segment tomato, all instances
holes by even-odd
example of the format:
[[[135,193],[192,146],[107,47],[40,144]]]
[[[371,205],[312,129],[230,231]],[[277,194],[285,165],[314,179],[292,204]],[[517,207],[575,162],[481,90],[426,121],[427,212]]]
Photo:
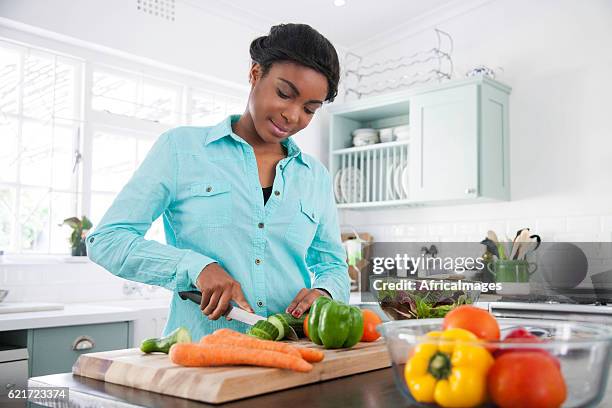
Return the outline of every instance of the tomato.
[[[544,341],[531,333],[524,328],[521,327],[512,331],[504,338],[503,343],[527,343],[531,344],[538,343],[543,343]],[[542,353],[552,359],[557,367],[560,369],[560,364],[559,360],[548,352],[547,350],[538,348],[501,348],[496,350],[495,350],[493,354],[495,358],[499,358],[503,354],[518,352],[524,352],[528,351],[533,352]]]
[[[452,310],[445,316],[443,324],[443,329],[458,328],[467,330],[473,333],[481,339],[488,340],[499,340],[500,336],[500,329],[495,317],[485,310],[469,305],[462,305]]]
[[[487,384],[489,394],[495,404],[502,408],[553,408],[560,407],[567,397],[566,385],[561,371],[550,356],[543,353],[528,351],[517,351],[505,354],[496,359],[487,376]]]
[[[309,314],[306,314],[305,317],[303,324],[303,330],[306,337],[309,338],[308,329],[308,322]]]
[[[376,330],[376,326],[382,323],[382,319],[373,311],[368,309],[362,309],[362,313],[364,322],[364,331],[362,336],[361,341],[366,342],[371,342],[377,340],[381,335]]]

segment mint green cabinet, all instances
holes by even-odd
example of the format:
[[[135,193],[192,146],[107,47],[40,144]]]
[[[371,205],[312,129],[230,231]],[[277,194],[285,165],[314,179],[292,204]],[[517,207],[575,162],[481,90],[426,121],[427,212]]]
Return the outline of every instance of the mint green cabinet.
[[[373,208],[385,206],[415,206],[489,200],[506,200],[510,199],[509,128],[509,97],[511,89],[500,82],[484,77],[452,81],[333,105],[328,108],[330,115],[330,170],[334,183],[339,208]],[[391,128],[402,125],[409,125],[409,139],[400,142],[382,143],[361,147],[352,147],[351,132],[358,128],[370,127],[378,129]],[[362,194],[355,194],[349,199],[343,198],[343,191],[348,188],[352,193],[360,189]],[[344,169],[348,169],[351,176],[358,172],[360,177],[352,176],[349,180]]]
[[[410,173],[413,177],[410,184],[411,197],[418,201],[428,201],[451,200],[473,197],[477,194],[478,177],[478,85],[473,84],[467,86],[451,88],[415,96],[410,102],[411,126]]]
[[[72,366],[81,354],[87,353],[129,348],[131,344],[131,322],[123,322],[70,326],[32,329],[28,330],[29,371],[30,377],[71,371]]]

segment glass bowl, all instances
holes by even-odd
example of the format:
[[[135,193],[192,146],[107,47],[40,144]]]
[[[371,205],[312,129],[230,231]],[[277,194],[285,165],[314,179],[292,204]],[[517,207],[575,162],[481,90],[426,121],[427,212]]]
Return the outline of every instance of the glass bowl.
[[[370,276],[370,286],[380,307],[391,320],[401,320],[435,318],[442,318],[453,308],[463,304],[472,304],[478,301],[481,292],[477,290],[448,290],[432,288],[426,288],[421,284],[426,281],[430,286],[439,282],[457,283],[457,280],[435,279],[424,279],[393,277]],[[393,286],[401,285],[399,289],[389,289]],[[462,282],[471,282],[466,280]]]
[[[608,373],[612,358],[611,350],[612,340],[612,329],[602,325],[575,322],[538,319],[512,319],[498,318],[502,339],[512,330],[522,327],[539,337],[543,342],[506,343],[490,341],[478,342],[485,347],[493,349],[540,349],[545,350],[558,359],[567,388],[567,398],[561,407],[595,407],[603,398],[608,379]],[[425,334],[431,331],[442,330],[443,319],[389,321],[376,327],[385,338],[392,363],[393,373],[397,387],[413,407],[434,407],[438,405],[418,403],[414,400],[404,379],[404,366],[418,343],[432,342],[432,338],[426,338]],[[491,407],[496,406],[490,403],[480,406]]]

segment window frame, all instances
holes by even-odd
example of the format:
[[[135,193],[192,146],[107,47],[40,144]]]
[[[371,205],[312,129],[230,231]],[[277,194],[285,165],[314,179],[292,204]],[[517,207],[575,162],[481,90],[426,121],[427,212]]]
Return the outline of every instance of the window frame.
[[[191,125],[193,105],[192,93],[208,93],[234,101],[246,100],[249,87],[154,61],[128,55],[119,51],[107,49],[101,50],[96,44],[83,44],[83,42],[34,36],[29,33],[15,30],[14,35],[6,35],[6,31],[0,32],[0,44],[4,47],[12,47],[18,50],[24,49],[52,55],[56,58],[65,58],[78,62],[79,73],[75,82],[75,100],[80,101],[74,105],[76,129],[74,145],[80,154],[80,161],[73,175],[72,191],[56,190],[75,194],[73,207],[76,214],[91,214],[92,193],[105,193],[101,191],[92,191],[93,138],[97,129],[108,129],[123,133],[150,141],[154,140],[167,130],[182,124]],[[93,74],[95,69],[113,74],[130,75],[134,78],[142,78],[148,83],[174,87],[178,91],[176,123],[170,124],[112,113],[93,109]],[[21,242],[17,242],[17,252],[5,250],[4,262],[21,264],[66,262],[79,257],[70,257],[68,245],[65,253],[50,253],[51,243],[45,252],[32,252],[22,249]],[[19,178],[16,183],[8,183],[0,182],[0,187],[16,188],[15,205],[16,216],[12,221],[13,240],[20,236],[19,207]],[[23,114],[22,97],[23,62],[25,53],[21,52],[18,119],[18,143],[21,143]],[[56,226],[49,224],[49,231]]]

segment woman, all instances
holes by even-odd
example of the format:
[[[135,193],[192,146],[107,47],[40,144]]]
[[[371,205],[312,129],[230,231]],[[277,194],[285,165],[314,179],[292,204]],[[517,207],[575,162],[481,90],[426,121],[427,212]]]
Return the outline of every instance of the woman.
[[[269,35],[255,39],[250,46],[252,62],[249,74],[251,88],[246,109],[242,115],[230,117],[213,127],[179,127],[161,135],[139,168],[117,197],[94,232],[87,239],[88,254],[91,259],[116,275],[131,280],[164,287],[174,291],[165,334],[180,326],[187,326],[196,339],[224,326],[245,332],[246,324],[221,318],[231,302],[244,309],[263,316],[286,311],[300,317],[320,295],[348,302],[349,282],[329,173],[320,162],[301,152],[290,136],[305,128],[324,101],[332,101],[337,94],[339,67],[336,51],[329,41],[308,25],[288,24],[272,27]],[[167,245],[143,239],[152,222],[162,214]],[[200,307],[179,297],[177,292],[198,289],[203,293]]]

